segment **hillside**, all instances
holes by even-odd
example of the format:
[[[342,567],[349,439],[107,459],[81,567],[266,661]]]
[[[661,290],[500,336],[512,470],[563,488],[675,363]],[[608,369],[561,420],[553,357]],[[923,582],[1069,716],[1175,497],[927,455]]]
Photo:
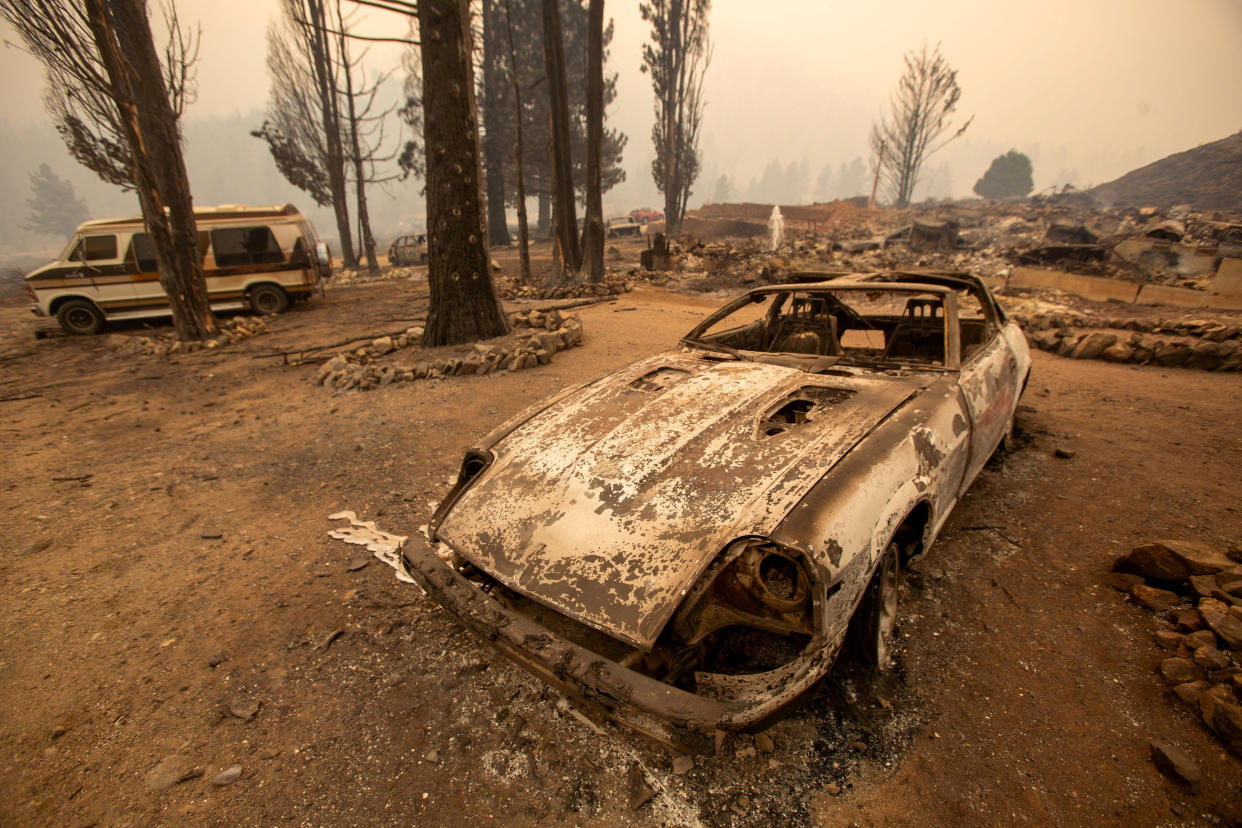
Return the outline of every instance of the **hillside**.
[[[1132,171],[1113,181],[1098,186],[1088,191],[1102,203],[1112,206],[1149,206],[1168,207],[1180,204],[1188,204],[1199,210],[1215,209],[1242,213],[1242,131],[1223,139],[1172,155]]]

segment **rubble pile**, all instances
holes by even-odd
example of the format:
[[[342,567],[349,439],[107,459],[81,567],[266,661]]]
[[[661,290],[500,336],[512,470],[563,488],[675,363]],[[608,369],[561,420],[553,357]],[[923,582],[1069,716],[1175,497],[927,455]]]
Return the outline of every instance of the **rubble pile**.
[[[343,285],[390,281],[415,278],[426,278],[427,266],[385,266],[374,272],[364,267],[347,269],[341,268],[335,270],[332,277],[332,283],[336,285]]]
[[[1242,257],[1242,224],[1236,217],[1212,212],[1196,212],[1187,206],[1098,209],[1087,195],[1075,191],[1013,202],[969,201],[920,205],[908,210],[859,209],[846,202],[810,206],[780,205],[787,222],[786,241],[774,254],[762,249],[759,237],[766,235],[766,217],[772,205],[709,205],[689,213],[683,229],[689,235],[670,242],[668,259],[648,269],[682,273],[690,289],[721,289],[760,280],[760,271],[768,259],[787,261],[784,271],[823,269],[862,272],[885,269],[925,268],[967,270],[983,276],[1005,278],[1018,266],[1038,266],[1138,282],[1209,290],[1221,258]],[[753,232],[727,232],[729,222],[753,225]],[[778,277],[783,270],[779,265],[771,270]]]
[[[412,349],[423,350],[419,346],[423,332],[422,327],[414,327],[395,337],[380,337],[367,345],[335,356],[322,365],[311,381],[338,392],[367,390],[400,382],[441,379],[452,376],[523,370],[550,363],[555,353],[581,345],[583,341],[581,320],[575,315],[566,316],[555,310],[546,312],[532,311],[510,314],[509,321],[515,332],[507,337],[476,343],[470,348],[447,351],[441,355],[404,363],[378,360],[403,350]]]
[[[1160,624],[1154,635],[1156,644],[1170,654],[1159,663],[1160,674],[1180,702],[1198,710],[1202,722],[1233,753],[1242,758],[1242,668],[1238,665],[1242,657],[1242,545],[1233,545],[1225,554],[1200,544],[1183,541],[1160,541],[1133,549],[1114,563],[1114,586],[1128,594],[1132,601],[1156,613]]]
[[[180,353],[190,353],[200,350],[217,348],[223,344],[235,343],[256,336],[268,333],[269,329],[265,317],[253,316],[238,316],[225,320],[219,320],[220,337],[199,341],[180,341],[171,336],[154,335],[138,336],[119,334],[110,334],[105,341],[109,347],[123,353],[136,355],[168,356]]]
[[[1078,359],[1097,359],[1110,362],[1155,365],[1217,371],[1242,371],[1242,327],[1220,321],[1204,320],[1167,321],[1128,317],[1092,317],[1080,313],[1070,312],[1025,316],[1014,313],[1014,319],[1021,325],[1031,346],[1061,356]],[[1174,338],[1153,337],[1148,334],[1166,334]],[[1098,330],[1072,330],[1075,328],[1093,328]]]
[[[498,296],[505,300],[526,299],[564,299],[600,297],[618,295],[631,291],[633,287],[632,281],[609,274],[602,283],[578,283],[548,287],[542,287],[524,284],[517,277],[496,276],[494,280]]]

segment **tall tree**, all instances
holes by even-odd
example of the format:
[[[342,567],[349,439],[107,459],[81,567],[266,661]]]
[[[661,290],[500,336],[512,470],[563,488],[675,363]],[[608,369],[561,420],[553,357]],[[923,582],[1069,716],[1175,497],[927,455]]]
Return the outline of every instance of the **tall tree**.
[[[709,0],[652,0],[640,4],[641,18],[651,23],[651,42],[644,45],[642,71],[650,73],[655,97],[655,119],[652,135],[655,152],[652,169],[655,185],[664,194],[666,227],[671,234],[679,231],[691,190],[700,170],[699,135],[705,102],[702,96],[702,84],[711,56],[708,28]]]
[[[145,0],[106,0],[85,0],[87,17],[101,61],[107,73],[132,156],[134,179],[146,226],[154,246],[161,283],[170,300],[174,325],[181,340],[196,340],[216,336],[219,331],[208,304],[197,240],[197,234],[189,184],[181,149],[176,113],[172,109],[148,21]]]
[[[88,213],[85,203],[77,197],[72,183],[57,176],[46,163],[42,163],[37,171],[29,174],[32,196],[26,203],[30,209],[29,217],[25,227],[36,232],[64,237],[71,235],[79,224],[86,220]]]
[[[133,188],[132,158],[110,86],[82,5],[71,0],[0,0],[0,13],[18,33],[29,52],[43,64],[46,72],[45,106],[72,157],[106,182],[127,190]],[[168,36],[161,70],[173,112],[179,116],[194,97],[193,67],[198,53],[199,31],[182,29],[171,1],[161,7]]]
[[[471,57],[471,37],[468,11],[461,0],[419,0],[418,12],[424,91],[426,174],[430,304],[422,345],[432,347],[496,337],[509,331],[493,286],[485,242],[482,208],[481,170]]]
[[[527,212],[525,181],[525,158],[522,96],[521,85],[519,79],[510,0],[504,0],[505,8],[505,21],[508,49],[510,80],[514,97],[515,109],[515,148],[514,155],[516,178],[516,194],[519,225],[520,259],[520,274],[523,282],[529,284],[532,275],[529,252],[529,232]]]
[[[871,136],[873,159],[892,204],[900,209],[908,206],[926,159],[945,145],[963,134],[973,120],[973,116],[952,133],[951,117],[961,96],[957,75],[941,54],[938,43],[930,52],[925,42],[919,51],[911,51],[904,56],[905,70],[891,99],[889,114],[872,127]]]
[[[505,132],[502,115],[505,109],[506,87],[506,58],[502,58],[505,48],[508,15],[503,12],[500,0],[482,0],[483,44],[482,68],[483,156],[487,201],[487,222],[489,245],[508,245],[511,240],[506,219],[505,178]]]
[[[551,140],[550,144],[553,172],[553,215],[556,261],[564,271],[575,274],[582,269],[574,195],[572,150],[570,143],[570,119],[565,61],[558,0],[542,0],[543,39],[546,79],[548,91]]]
[[[601,158],[603,138],[603,36],[604,0],[589,0],[589,24],[587,70],[587,150],[586,209],[583,246],[583,256],[589,283],[602,283],[605,277],[604,254],[605,229],[603,219],[601,181]]]

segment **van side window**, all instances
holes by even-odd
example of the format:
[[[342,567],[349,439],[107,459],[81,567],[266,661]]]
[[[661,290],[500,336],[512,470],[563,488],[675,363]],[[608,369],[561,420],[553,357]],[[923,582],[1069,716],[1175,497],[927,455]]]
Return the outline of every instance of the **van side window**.
[[[138,233],[133,236],[129,253],[127,255],[127,261],[133,263],[138,273],[153,273],[158,272],[158,264],[153,243],[149,234],[145,233]]]
[[[226,267],[243,265],[285,262],[285,257],[270,228],[265,225],[260,226],[216,229],[211,231],[211,243],[217,267]]]
[[[117,240],[115,235],[100,235],[96,236],[84,236],[70,259],[77,261],[89,261],[112,260],[117,259]]]

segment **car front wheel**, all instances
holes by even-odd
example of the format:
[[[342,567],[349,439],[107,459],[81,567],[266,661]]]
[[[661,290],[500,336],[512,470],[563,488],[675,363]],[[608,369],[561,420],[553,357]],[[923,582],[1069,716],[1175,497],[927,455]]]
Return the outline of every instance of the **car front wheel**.
[[[868,586],[851,624],[851,635],[856,646],[865,661],[877,670],[884,671],[892,667],[900,575],[899,549],[896,542],[891,542],[888,547]]]
[[[93,303],[84,299],[70,299],[60,306],[56,314],[58,322],[62,329],[68,333],[81,335],[90,334],[99,334],[103,329],[105,320],[102,311]]]

